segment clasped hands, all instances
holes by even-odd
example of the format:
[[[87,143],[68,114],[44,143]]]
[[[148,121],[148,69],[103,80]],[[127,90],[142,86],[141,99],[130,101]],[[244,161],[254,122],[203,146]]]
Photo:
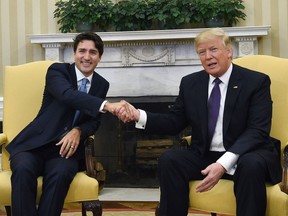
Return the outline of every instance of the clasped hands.
[[[107,101],[104,107],[104,110],[109,112],[116,116],[122,121],[125,123],[132,121],[139,121],[140,113],[134,106],[124,100],[119,101],[121,102],[116,102],[112,103]]]

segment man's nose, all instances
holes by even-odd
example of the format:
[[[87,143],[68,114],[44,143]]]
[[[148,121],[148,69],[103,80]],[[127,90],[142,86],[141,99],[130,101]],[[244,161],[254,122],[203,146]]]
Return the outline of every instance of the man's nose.
[[[208,49],[205,53],[205,57],[208,59],[212,58],[213,56],[211,51],[209,50]]]
[[[84,59],[90,59],[90,55],[89,52],[86,52],[84,55]]]

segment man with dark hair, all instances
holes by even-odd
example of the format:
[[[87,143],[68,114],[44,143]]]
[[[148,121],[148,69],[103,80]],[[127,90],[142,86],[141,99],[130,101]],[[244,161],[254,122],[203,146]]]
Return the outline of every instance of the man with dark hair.
[[[101,38],[97,34],[91,33],[81,33],[74,39],[74,55],[75,63],[71,64],[65,63],[54,63],[48,68],[42,104],[38,114],[33,121],[24,128],[6,148],[10,155],[12,174],[11,180],[12,186],[12,214],[15,216],[56,216],[61,214],[65,198],[75,174],[80,170],[86,169],[82,162],[85,161],[84,144],[84,140],[95,133],[99,126],[101,113],[107,111],[112,112],[119,103],[110,103],[105,100],[106,95],[109,88],[109,83],[102,77],[94,71],[101,58],[103,51],[103,43]],[[38,176],[43,176],[43,180],[42,193],[38,208],[36,206],[37,180]]]

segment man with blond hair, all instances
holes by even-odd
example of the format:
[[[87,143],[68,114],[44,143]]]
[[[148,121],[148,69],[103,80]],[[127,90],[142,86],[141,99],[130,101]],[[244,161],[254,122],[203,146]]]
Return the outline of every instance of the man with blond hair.
[[[176,135],[188,126],[192,127],[192,144],[186,149],[175,149],[164,152],[159,159],[159,179],[161,192],[159,216],[186,216],[188,212],[189,194],[189,180],[201,180],[196,189],[199,193],[208,191],[214,187],[221,178],[234,181],[234,191],[236,199],[238,216],[264,216],[266,208],[266,182],[273,184],[280,182],[281,178],[281,168],[278,153],[269,135],[271,126],[272,110],[272,101],[270,91],[270,80],[267,75],[241,67],[232,63],[232,46],[229,38],[223,30],[218,27],[202,31],[195,39],[195,46],[204,70],[183,77],[180,84],[179,94],[172,109],[167,113],[160,114],[137,110],[131,106],[136,127],[143,129],[148,133]],[[129,121],[125,109],[119,109],[117,114],[124,121]]]

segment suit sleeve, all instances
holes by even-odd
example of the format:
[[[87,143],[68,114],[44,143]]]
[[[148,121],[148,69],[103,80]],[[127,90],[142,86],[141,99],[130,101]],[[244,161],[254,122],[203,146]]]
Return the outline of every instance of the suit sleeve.
[[[50,66],[47,73],[46,78],[46,88],[49,93],[61,103],[63,103],[72,108],[76,110],[80,110],[86,114],[95,117],[98,115],[100,107],[104,100],[103,98],[93,96],[79,91],[73,87],[71,78],[69,74],[69,64],[61,64],[57,63]]]
[[[145,131],[156,134],[162,134],[175,135],[181,132],[188,125],[187,120],[185,114],[185,109],[183,101],[183,88],[182,81],[181,81],[179,93],[178,97],[176,99],[175,103],[172,107],[170,111],[167,113],[155,113],[147,112],[147,122],[146,124]]]

